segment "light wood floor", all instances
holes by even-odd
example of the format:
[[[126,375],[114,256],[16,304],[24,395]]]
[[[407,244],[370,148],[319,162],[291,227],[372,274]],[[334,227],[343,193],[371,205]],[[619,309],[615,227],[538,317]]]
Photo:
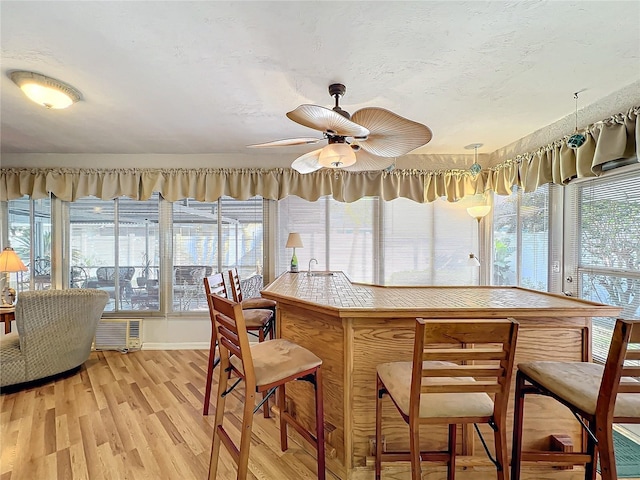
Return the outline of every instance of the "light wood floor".
[[[207,479],[211,441],[214,406],[207,417],[201,415],[208,351],[141,351],[125,354],[110,352],[94,352],[77,374],[26,390],[0,395],[0,480],[132,480],[142,479],[165,480]],[[250,455],[250,480],[299,480],[316,478],[316,460],[293,442],[286,453],[280,452],[278,428],[274,419],[265,419],[258,412],[255,416]],[[239,439],[241,387],[227,399],[227,425],[236,427],[234,441]],[[235,465],[223,448],[218,480],[236,479]],[[217,387],[214,383],[212,396],[214,401]],[[328,480],[336,480],[328,472]]]

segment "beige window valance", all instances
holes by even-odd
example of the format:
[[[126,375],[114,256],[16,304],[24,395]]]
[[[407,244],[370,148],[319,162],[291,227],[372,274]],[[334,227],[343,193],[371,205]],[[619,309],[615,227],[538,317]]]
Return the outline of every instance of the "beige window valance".
[[[105,200],[123,196],[144,201],[157,191],[170,202],[190,197],[200,201],[214,201],[224,195],[244,200],[255,196],[276,200],[292,195],[313,201],[328,194],[340,201],[351,202],[366,196],[379,196],[385,200],[403,197],[419,202],[431,202],[443,196],[452,202],[466,196],[491,190],[503,195],[509,195],[514,184],[530,192],[549,182],[565,185],[573,178],[596,176],[602,174],[602,165],[612,160],[637,156],[640,143],[640,124],[637,120],[640,107],[633,107],[628,113],[616,115],[590,126],[582,132],[588,139],[577,151],[569,149],[564,138],[537,150],[505,161],[493,168],[485,170],[475,177],[465,170],[428,171],[424,170],[405,170],[365,172],[358,173],[323,169],[313,173],[303,175],[289,168],[261,169],[82,169],[60,168],[0,168],[0,200],[8,200],[29,196],[34,199],[45,198],[51,193],[62,200],[71,201],[88,196],[94,196]]]

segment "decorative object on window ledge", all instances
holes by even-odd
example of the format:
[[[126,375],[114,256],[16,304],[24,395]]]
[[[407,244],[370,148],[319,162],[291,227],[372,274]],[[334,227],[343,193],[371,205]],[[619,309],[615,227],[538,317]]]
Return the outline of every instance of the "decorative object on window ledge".
[[[581,90],[574,93],[575,103],[575,131],[573,135],[571,135],[567,141],[567,146],[572,149],[577,149],[585,143],[586,139],[585,135],[578,133],[578,94],[585,90]]]
[[[18,85],[27,97],[33,101],[49,109],[63,109],[68,107],[82,99],[81,93],[73,87],[56,79],[33,72],[25,71],[15,71],[10,73],[11,80]]]
[[[287,238],[286,248],[293,248],[293,253],[291,261],[290,272],[295,273],[299,272],[298,266],[298,262],[297,257],[295,251],[296,248],[303,248],[303,244],[299,233],[291,232],[293,233],[289,233],[288,240]]]
[[[10,273],[22,271],[27,271],[27,268],[12,247],[6,247],[0,254],[0,272],[5,272],[7,274],[1,297],[1,302],[3,306],[11,306],[15,303],[16,294],[15,290],[10,287]]]
[[[480,263],[479,259],[475,254],[471,253],[470,252],[467,262],[467,266],[476,267],[480,267],[481,264]]]
[[[310,173],[323,168],[346,169],[350,171],[384,170],[392,164],[390,158],[401,156],[428,143],[432,137],[432,131],[425,125],[409,120],[383,108],[371,107],[358,110],[352,116],[339,106],[339,98],[345,94],[347,88],[342,84],[331,84],[328,93],[335,98],[335,105],[333,109],[307,104],[299,106],[294,110],[287,113],[288,118],[304,126],[321,131],[328,142],[327,146],[302,155],[292,163],[292,168],[302,174]],[[317,143],[323,139],[302,137],[251,145],[247,147],[270,147],[311,144]]]
[[[478,161],[478,149],[484,145],[481,143],[474,143],[468,145],[463,148],[468,149],[474,149],[474,162],[469,169],[473,177],[477,176],[480,172],[482,168]]]

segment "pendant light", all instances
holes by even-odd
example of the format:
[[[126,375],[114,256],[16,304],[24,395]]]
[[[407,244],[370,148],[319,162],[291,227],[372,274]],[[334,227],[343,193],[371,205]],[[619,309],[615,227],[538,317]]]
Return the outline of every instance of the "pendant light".
[[[478,148],[484,145],[481,143],[474,143],[463,147],[466,149],[474,149],[475,153],[474,154],[474,162],[469,169],[473,177],[477,176],[480,172],[482,168],[478,161]]]
[[[575,131],[573,135],[571,135],[567,141],[567,146],[572,149],[577,149],[585,143],[586,137],[582,134],[578,133],[578,94],[582,91],[574,92],[575,104]]]

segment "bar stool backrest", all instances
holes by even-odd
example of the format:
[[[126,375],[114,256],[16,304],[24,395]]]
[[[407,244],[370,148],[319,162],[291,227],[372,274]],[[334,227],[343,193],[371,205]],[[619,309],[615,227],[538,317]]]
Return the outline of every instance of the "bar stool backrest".
[[[611,416],[612,421],[617,394],[628,393],[640,394],[640,381],[629,380],[624,378],[633,377],[640,378],[640,320],[633,320],[617,319],[614,329],[611,343],[605,366],[596,406],[596,416]],[[631,423],[637,423],[639,419],[627,419]],[[616,422],[625,423],[622,419],[616,418]]]
[[[204,277],[203,281],[209,309],[212,328],[212,332],[215,334],[215,326],[214,309],[211,300],[211,295],[221,296],[227,299],[227,294],[223,276],[220,272],[212,275]]]
[[[233,300],[240,303],[243,301],[243,296],[240,279],[238,272],[236,268],[231,268],[228,272],[231,288]]]
[[[518,325],[513,319],[461,320],[457,319],[445,320],[430,320],[418,318],[416,324],[410,400],[410,417],[417,418],[420,407],[420,395],[426,393],[481,393],[494,394],[495,410],[506,412],[509,388],[512,374]],[[442,362],[442,365],[426,364],[422,365],[424,361]],[[421,380],[426,377],[430,378],[426,384]]]
[[[255,390],[255,384],[256,382],[253,363],[251,356],[249,342],[242,307],[240,304],[219,296],[214,295],[210,296],[215,314],[215,329],[219,345],[221,361],[221,368],[226,371],[233,370],[240,377],[244,379],[249,390]],[[231,355],[234,355],[242,361],[242,370],[237,369],[231,364],[230,359]]]

